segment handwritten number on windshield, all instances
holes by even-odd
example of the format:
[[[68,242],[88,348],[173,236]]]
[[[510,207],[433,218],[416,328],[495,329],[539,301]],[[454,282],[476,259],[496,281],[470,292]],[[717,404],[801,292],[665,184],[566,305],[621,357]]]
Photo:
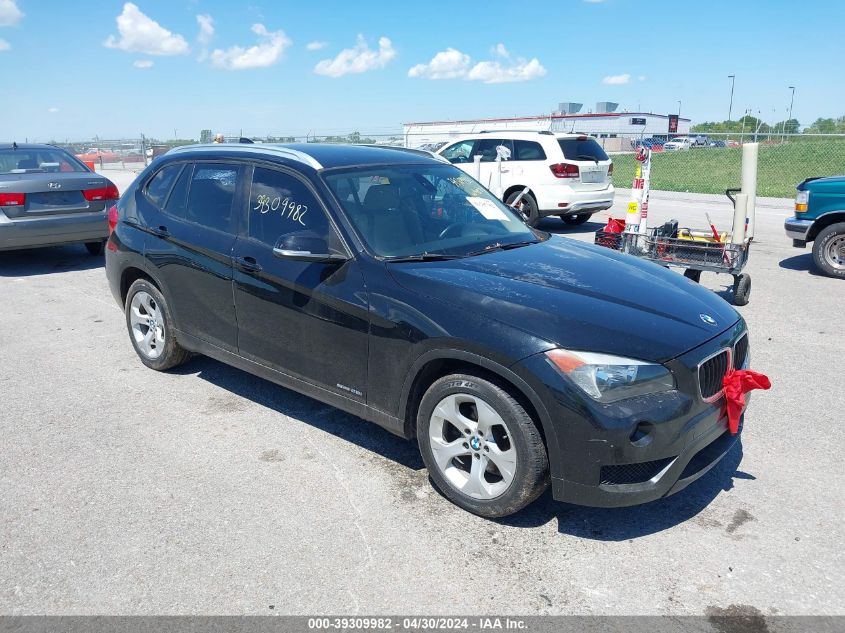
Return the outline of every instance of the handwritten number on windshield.
[[[304,217],[308,209],[307,205],[299,204],[287,197],[283,199],[280,197],[271,198],[269,195],[263,194],[256,197],[256,205],[253,210],[263,214],[273,211],[280,211],[282,217],[290,219],[305,226]]]

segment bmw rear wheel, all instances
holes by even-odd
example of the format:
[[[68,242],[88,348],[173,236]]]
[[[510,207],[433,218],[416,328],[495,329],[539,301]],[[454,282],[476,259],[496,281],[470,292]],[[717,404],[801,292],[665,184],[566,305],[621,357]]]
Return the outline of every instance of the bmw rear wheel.
[[[171,314],[164,296],[153,284],[144,279],[139,279],[130,286],[126,299],[125,312],[127,326],[132,344],[141,361],[147,366],[158,371],[163,371],[184,363],[191,355],[175,341]]]
[[[560,216],[564,223],[571,225],[580,225],[586,223],[590,218],[592,214],[588,213],[579,213],[581,214],[567,215],[562,215]]]
[[[473,375],[457,374],[444,377],[432,384],[423,397],[418,410],[417,433],[421,453],[434,485],[453,503],[477,515],[493,518],[507,516],[520,510],[537,498],[548,486],[548,460],[541,434],[531,417],[512,395],[492,382]]]

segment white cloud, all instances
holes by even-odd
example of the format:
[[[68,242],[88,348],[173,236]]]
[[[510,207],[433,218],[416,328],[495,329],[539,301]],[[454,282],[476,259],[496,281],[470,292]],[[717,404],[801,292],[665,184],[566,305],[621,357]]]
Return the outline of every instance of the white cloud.
[[[200,30],[196,40],[204,47],[207,47],[210,43],[215,33],[214,22],[213,18],[209,15],[205,14],[200,14],[195,16]]]
[[[0,39],[0,52],[5,51],[11,50],[11,46],[6,40]]]
[[[442,79],[448,79],[465,77],[469,69],[471,62],[470,56],[450,47],[443,51],[439,52],[426,64],[418,64],[409,69],[408,76],[413,78]]]
[[[187,53],[189,49],[188,44],[182,36],[171,32],[141,12],[135,4],[128,2],[124,4],[122,13],[116,18],[120,39],[118,40],[114,35],[110,35],[103,44],[107,47],[152,55],[177,55]]]
[[[513,59],[504,45],[500,43],[490,50],[493,55],[501,58],[501,61],[483,61],[473,65],[470,56],[452,48],[437,53],[428,64],[418,64],[409,69],[408,76],[413,78],[444,79],[462,78],[490,83],[502,83],[531,80],[544,76],[547,71],[535,57],[529,61],[522,58]]]
[[[17,6],[16,1],[14,0],[0,0],[0,26],[13,26],[17,24],[24,15]]]
[[[151,68],[155,63],[151,60],[137,60],[133,62],[133,66],[140,69],[144,69]]]
[[[381,37],[378,42],[379,47],[377,51],[370,49],[363,35],[359,34],[355,46],[341,51],[334,59],[328,59],[318,62],[314,69],[315,74],[336,78],[348,74],[360,73],[383,68],[397,55],[389,38]]]
[[[604,2],[604,0],[584,0],[584,2],[589,3],[596,4]]]
[[[646,76],[644,75],[639,75],[638,77],[638,81],[644,81],[646,80]]]
[[[263,24],[257,23],[250,28],[258,37],[258,43],[247,49],[237,46],[233,46],[226,50],[216,49],[210,55],[211,63],[216,67],[231,70],[239,70],[271,66],[279,61],[287,48],[293,43],[282,30],[269,32]]]
[[[306,49],[310,51],[314,51],[319,50],[325,48],[328,44],[328,42],[322,41],[313,41],[306,44]]]
[[[602,83],[606,85],[620,85],[629,84],[631,77],[631,75],[627,73],[624,74],[607,76],[602,79]]]
[[[59,108],[55,107],[51,107],[47,109],[49,113],[55,113],[59,112]]]

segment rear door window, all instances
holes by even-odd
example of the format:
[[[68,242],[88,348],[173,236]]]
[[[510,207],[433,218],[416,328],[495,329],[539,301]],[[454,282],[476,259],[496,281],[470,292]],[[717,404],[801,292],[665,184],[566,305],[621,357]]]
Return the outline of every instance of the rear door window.
[[[194,166],[187,201],[185,218],[190,221],[206,227],[222,231],[230,232],[232,223],[232,211],[238,177],[239,169],[235,166],[222,163],[199,163]]]
[[[539,143],[533,141],[515,140],[513,151],[513,160],[528,161],[542,161],[546,160],[546,155],[542,147]]]
[[[577,138],[566,138],[558,139],[558,142],[563,152],[565,159],[576,161],[605,161],[610,159],[604,150],[594,139],[587,137],[579,137]]]
[[[183,165],[178,165],[168,165],[158,171],[148,183],[145,190],[147,196],[157,207],[162,208],[169,192]]]

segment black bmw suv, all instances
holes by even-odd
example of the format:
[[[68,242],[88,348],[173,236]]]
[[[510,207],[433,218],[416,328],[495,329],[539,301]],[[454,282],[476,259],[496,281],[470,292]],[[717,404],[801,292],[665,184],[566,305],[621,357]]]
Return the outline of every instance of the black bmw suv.
[[[114,297],[124,309],[130,340],[143,364],[166,371],[199,352],[310,396],[417,441],[433,483],[454,503],[481,516],[500,517],[520,510],[552,483],[554,498],[583,505],[618,506],[642,503],[677,492],[711,468],[737,440],[727,429],[722,378],[729,368],[748,365],[748,339],[744,321],[733,308],[710,291],[655,264],[529,228],[522,218],[462,171],[424,152],[363,146],[295,145],[197,145],[173,150],[146,168],[110,211],[105,268]]]

